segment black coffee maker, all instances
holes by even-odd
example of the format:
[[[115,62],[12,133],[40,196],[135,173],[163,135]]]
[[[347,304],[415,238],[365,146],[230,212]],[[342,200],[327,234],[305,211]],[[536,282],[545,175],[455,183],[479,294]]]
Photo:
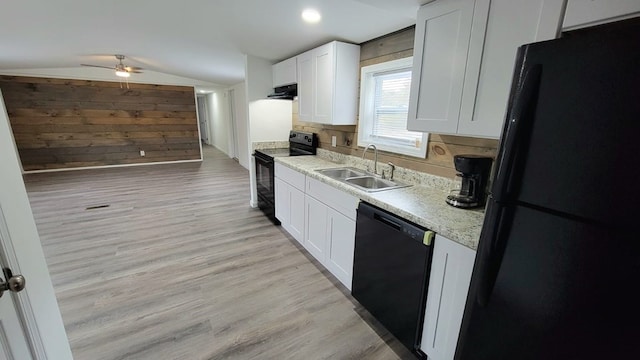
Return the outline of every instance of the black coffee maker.
[[[461,177],[461,183],[459,188],[452,191],[447,197],[446,202],[450,205],[461,208],[474,208],[484,206],[486,199],[486,192],[493,158],[475,155],[454,155],[454,164],[455,168],[458,172],[457,176]]]

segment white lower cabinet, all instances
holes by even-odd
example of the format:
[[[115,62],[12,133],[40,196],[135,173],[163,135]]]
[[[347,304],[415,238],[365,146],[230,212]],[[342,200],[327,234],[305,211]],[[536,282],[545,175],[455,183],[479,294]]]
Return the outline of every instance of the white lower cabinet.
[[[304,247],[346,287],[351,291],[354,247],[355,241],[355,212],[359,199],[311,178],[307,178],[305,201],[305,209],[306,213]]]
[[[298,241],[303,244],[305,231],[304,229],[305,223],[305,202],[304,189],[305,175],[290,169],[279,164],[275,164],[275,213],[276,217],[281,223],[282,227]]]
[[[351,291],[352,282],[354,251],[356,223],[354,219],[351,219],[344,215],[330,208],[328,210],[328,247],[326,250],[326,259],[325,261],[327,269],[335,276]]]
[[[327,206],[309,195],[305,195],[305,216],[306,228],[304,244],[305,248],[321,263],[326,267],[325,262],[325,257],[327,245],[327,220],[328,206]]]
[[[430,360],[451,360],[454,356],[463,315],[472,273],[476,252],[439,235],[436,234],[428,291],[421,345],[420,347]]]
[[[346,287],[351,291],[356,222],[356,210],[359,202],[358,198],[296,171],[276,162],[275,167],[275,213],[283,228],[304,246],[306,250],[326,268]]]

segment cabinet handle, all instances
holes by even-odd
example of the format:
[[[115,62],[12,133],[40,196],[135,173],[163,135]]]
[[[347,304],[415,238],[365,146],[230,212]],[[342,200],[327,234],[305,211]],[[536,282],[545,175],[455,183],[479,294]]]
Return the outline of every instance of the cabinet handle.
[[[398,223],[381,215],[377,213],[374,213],[374,219],[387,225],[399,231],[402,229],[402,225]]]

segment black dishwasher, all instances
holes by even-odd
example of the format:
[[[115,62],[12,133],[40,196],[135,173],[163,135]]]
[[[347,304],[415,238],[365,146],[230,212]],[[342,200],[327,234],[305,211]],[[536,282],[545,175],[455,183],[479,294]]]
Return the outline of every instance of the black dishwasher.
[[[427,292],[429,272],[431,263],[433,233],[419,226],[365,202],[361,202],[358,208],[357,217],[352,289],[352,295],[356,299],[402,343],[414,353],[419,346]]]

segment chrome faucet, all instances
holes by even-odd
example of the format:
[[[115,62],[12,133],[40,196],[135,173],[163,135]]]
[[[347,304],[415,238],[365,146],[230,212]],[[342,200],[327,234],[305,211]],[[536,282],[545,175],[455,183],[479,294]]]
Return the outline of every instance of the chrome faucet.
[[[377,174],[377,148],[374,144],[370,144],[366,146],[363,152],[362,159],[363,160],[364,160],[366,153],[369,148],[373,148],[374,150],[374,174]]]

